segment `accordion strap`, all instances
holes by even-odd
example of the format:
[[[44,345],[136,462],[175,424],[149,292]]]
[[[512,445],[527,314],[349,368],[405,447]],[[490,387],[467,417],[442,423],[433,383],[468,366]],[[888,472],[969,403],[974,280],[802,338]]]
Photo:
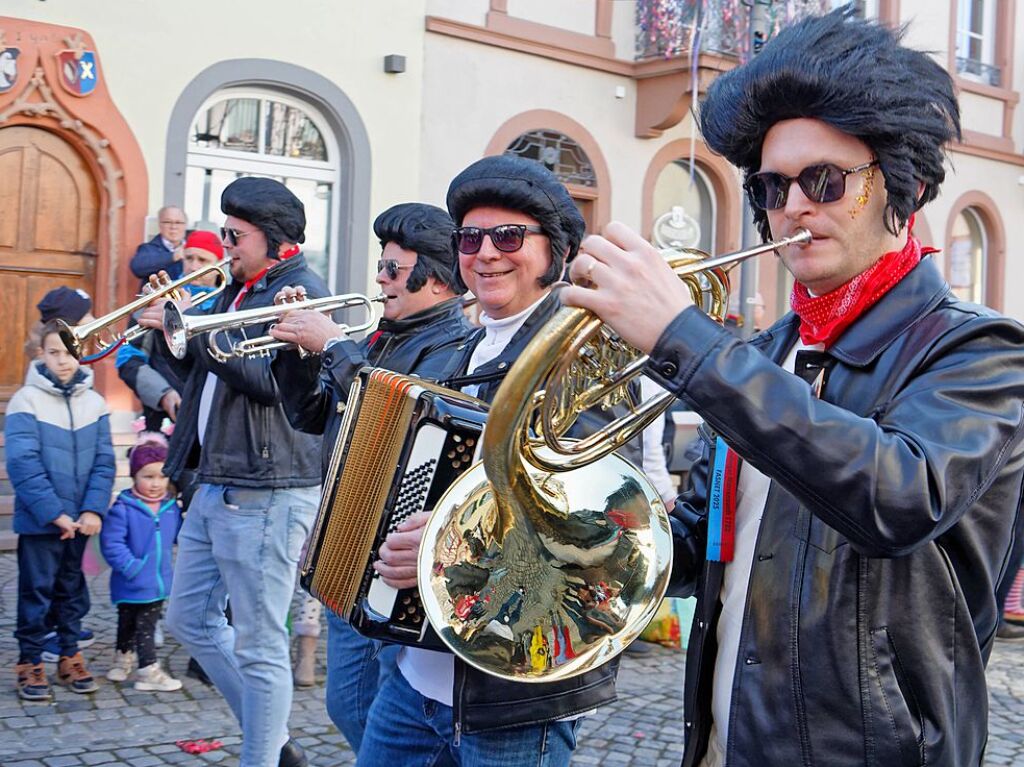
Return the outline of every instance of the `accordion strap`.
[[[507,375],[507,368],[506,370],[494,371],[486,373],[474,374],[462,376],[455,376],[441,382],[441,385],[448,389],[458,390],[466,386],[487,383],[501,380]]]

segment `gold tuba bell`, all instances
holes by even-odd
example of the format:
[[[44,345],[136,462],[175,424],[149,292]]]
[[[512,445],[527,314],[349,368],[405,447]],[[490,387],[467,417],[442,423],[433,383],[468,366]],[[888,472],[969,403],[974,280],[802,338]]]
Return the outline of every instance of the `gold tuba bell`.
[[[418,559],[418,588],[426,615],[440,638],[466,663],[493,676],[520,682],[545,682],[573,677],[611,660],[635,639],[654,615],[667,589],[673,545],[667,513],[659,494],[641,470],[614,452],[667,408],[673,398],[670,394],[636,405],[625,387],[640,372],[647,359],[586,310],[564,306],[540,329],[511,368],[491,405],[482,444],[483,460],[460,477],[439,500],[425,528]],[[793,237],[714,259],[699,251],[675,251],[666,259],[691,290],[695,303],[721,322],[728,305],[729,269],[746,258],[811,239],[803,230]],[[564,437],[583,410],[626,402],[631,413],[581,441]]]

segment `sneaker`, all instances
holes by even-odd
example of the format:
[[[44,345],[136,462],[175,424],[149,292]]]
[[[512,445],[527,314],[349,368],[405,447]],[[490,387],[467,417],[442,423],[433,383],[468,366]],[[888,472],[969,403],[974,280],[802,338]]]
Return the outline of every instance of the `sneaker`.
[[[81,651],[72,656],[60,656],[58,663],[58,681],[63,685],[68,686],[71,691],[79,694],[90,693],[98,690],[98,685],[93,677],[86,668]]]
[[[1005,610],[1003,616],[1005,622],[1020,626],[1024,626],[1024,610]]]
[[[154,663],[139,669],[135,675],[134,689],[141,691],[175,691],[182,689],[182,682],[172,677],[160,667],[159,663]]]
[[[113,664],[106,674],[106,678],[111,681],[118,682],[122,682],[126,681],[134,668],[136,661],[136,653],[130,650],[125,652],[115,651]]]
[[[154,644],[156,648],[162,648],[164,644],[165,638],[162,620],[158,620],[155,626],[154,633]]]
[[[1014,641],[1024,641],[1024,626],[1015,625],[1002,621],[999,626],[996,633],[996,638],[1001,640]]]
[[[45,668],[42,662],[37,663],[20,663],[16,665],[17,687],[19,697],[23,700],[30,701],[47,701],[51,699],[51,689],[45,673]]]
[[[59,639],[55,630],[46,635],[45,640],[44,648],[42,652],[42,660],[46,662],[58,662],[60,655]],[[90,629],[82,629],[79,634],[78,645],[80,649],[85,649],[95,643],[95,635]]]

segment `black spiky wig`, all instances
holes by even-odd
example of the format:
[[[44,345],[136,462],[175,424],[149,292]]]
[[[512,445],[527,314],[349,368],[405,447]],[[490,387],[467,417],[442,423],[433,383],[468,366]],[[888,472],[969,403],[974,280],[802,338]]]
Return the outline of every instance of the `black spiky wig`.
[[[389,242],[395,242],[399,247],[416,252],[419,257],[406,282],[406,289],[414,294],[425,285],[428,278],[432,277],[460,294],[466,291],[458,285],[455,277],[458,261],[452,238],[454,224],[447,212],[438,207],[422,203],[403,203],[391,207],[378,215],[373,224],[373,230],[383,248]]]
[[[906,26],[895,30],[875,22],[856,19],[847,8],[792,24],[779,33],[751,61],[715,79],[700,107],[700,129],[708,146],[744,171],[744,180],[760,168],[762,144],[767,131],[777,122],[799,118],[817,119],[864,142],[873,152],[883,175],[888,196],[884,224],[895,235],[905,226],[911,214],[936,197],[944,176],[945,145],[961,136],[959,108],[950,75],[927,54],[900,45]],[[754,222],[765,242],[771,237],[766,211],[754,208]]]

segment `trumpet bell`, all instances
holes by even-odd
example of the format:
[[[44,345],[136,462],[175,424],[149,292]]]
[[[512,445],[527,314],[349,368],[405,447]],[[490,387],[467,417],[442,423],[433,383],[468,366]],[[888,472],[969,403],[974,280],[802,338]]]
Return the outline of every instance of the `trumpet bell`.
[[[509,509],[479,462],[460,478],[438,502],[424,532],[418,560],[418,581],[428,619],[440,638],[464,661],[490,675],[522,682],[548,682],[572,677],[605,663],[623,651],[653,617],[667,588],[672,552],[671,532],[664,504],[646,476],[625,459],[613,453],[581,469],[559,474],[529,469],[529,492],[543,497],[514,511]]]
[[[188,337],[186,331],[185,316],[177,305],[173,302],[167,302],[164,307],[163,331],[166,344],[173,355],[178,359],[184,359],[186,354]]]

